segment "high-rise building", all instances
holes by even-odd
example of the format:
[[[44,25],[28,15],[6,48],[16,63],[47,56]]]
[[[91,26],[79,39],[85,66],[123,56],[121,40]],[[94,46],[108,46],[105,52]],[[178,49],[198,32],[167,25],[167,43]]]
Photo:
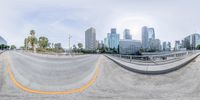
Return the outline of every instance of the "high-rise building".
[[[161,41],[158,39],[150,39],[149,42],[149,48],[150,46],[149,50],[152,51],[161,51]]]
[[[148,28],[148,37],[149,41],[151,38],[152,40],[155,39],[155,33],[154,28]]]
[[[100,44],[98,40],[96,40],[96,49],[101,49],[99,48]]]
[[[163,42],[163,51],[171,51],[171,43],[169,42],[165,42],[167,41]]]
[[[5,39],[4,38],[0,36],[0,45],[5,44],[3,45],[7,45],[7,43]]]
[[[182,46],[187,49],[189,50],[196,49],[199,44],[200,46],[200,34],[196,33],[194,34],[192,34],[184,38],[184,40],[182,42]]]
[[[160,43],[159,45],[160,41],[159,39],[155,39],[155,32],[154,28],[148,28],[147,26],[143,26],[145,27],[142,27],[142,48],[146,51],[160,51],[161,49],[161,45]]]
[[[99,44],[99,49],[100,49],[104,48],[104,44],[103,41],[100,41]]]
[[[130,30],[129,29],[125,29],[123,35],[123,39],[127,40],[125,39],[129,40],[132,40],[132,35],[130,34]]]
[[[148,31],[148,30],[147,26],[143,26],[145,27],[142,27],[142,48],[145,50],[149,48],[149,44],[148,39],[149,41],[148,36],[149,38],[148,34],[149,36]]]
[[[92,27],[88,29],[85,31],[85,49],[88,50],[96,50],[96,32],[95,28]]]
[[[196,49],[199,44],[200,46],[200,34],[196,33],[194,34],[191,35],[192,40],[191,38],[191,44],[190,44],[192,49]]]
[[[108,38],[104,38],[104,47],[106,48],[110,47],[108,45]]]
[[[117,32],[115,28],[112,28],[111,31],[111,33],[108,33],[107,36],[108,48],[115,49],[117,49],[118,48],[120,35],[118,34],[117,33]]]
[[[112,28],[111,31],[112,34],[116,34],[117,32],[116,28]]]
[[[187,36],[187,38],[186,36],[182,42],[183,47],[187,49],[188,50],[192,49],[191,48],[190,43],[190,36]]]
[[[141,41],[135,40],[129,40],[125,39],[127,40],[120,40],[119,45],[119,53],[122,54],[134,54],[138,52],[141,48],[142,44],[141,45]]]
[[[181,42],[177,40],[176,42],[175,40],[175,49],[174,47],[175,51],[179,51],[181,48]]]

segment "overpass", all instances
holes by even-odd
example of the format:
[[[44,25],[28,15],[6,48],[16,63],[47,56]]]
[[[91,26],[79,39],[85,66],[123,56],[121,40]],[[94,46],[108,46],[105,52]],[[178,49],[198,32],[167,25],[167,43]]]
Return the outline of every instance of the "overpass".
[[[0,94],[1,100],[13,99],[16,100],[35,100],[33,99],[41,100],[45,100],[54,99],[58,100],[62,99],[87,100],[97,100],[101,99],[112,100],[119,100],[123,99],[132,100],[133,98],[138,99],[146,99],[150,98],[152,99],[159,100],[163,98],[168,99],[194,99],[199,97],[200,91],[199,87],[200,85],[200,70],[199,65],[200,61],[200,57],[198,57],[184,67],[176,71],[167,74],[155,75],[157,76],[139,74],[127,70],[102,55],[85,55],[74,57],[49,57],[34,55],[26,53],[16,52],[10,51],[12,52],[6,52],[0,55]],[[21,85],[25,87],[30,90],[38,90],[36,94],[35,91],[29,91],[25,90],[17,85],[16,81]],[[92,77],[89,76],[95,76],[96,68],[99,68],[99,73],[95,79],[91,82]],[[67,94],[61,94],[76,89],[76,92],[71,93]],[[13,76],[12,78],[9,71],[9,67],[12,72]],[[88,87],[84,89],[79,89],[84,86]],[[15,81],[12,80],[14,76]],[[42,93],[46,93],[45,95]]]

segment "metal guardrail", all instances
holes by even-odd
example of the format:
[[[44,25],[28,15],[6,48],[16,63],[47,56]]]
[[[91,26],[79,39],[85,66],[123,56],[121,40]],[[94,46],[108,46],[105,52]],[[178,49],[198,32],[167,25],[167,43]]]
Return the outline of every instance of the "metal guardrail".
[[[199,52],[200,51],[196,51],[192,50],[194,51],[185,51],[175,52],[171,52],[167,54],[165,53],[166,54],[154,55],[128,55],[114,54],[110,54],[110,56],[112,56],[116,58],[126,62],[135,64],[140,65],[150,66],[153,65],[161,65],[171,63],[184,59],[184,58],[193,54],[195,54]]]

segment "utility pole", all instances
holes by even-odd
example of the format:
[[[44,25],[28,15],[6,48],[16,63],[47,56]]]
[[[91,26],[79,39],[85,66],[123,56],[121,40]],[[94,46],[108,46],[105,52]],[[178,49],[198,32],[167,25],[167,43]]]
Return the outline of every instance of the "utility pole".
[[[26,48],[25,46],[27,52],[28,48],[28,38],[26,38],[25,40]]]
[[[70,40],[72,37],[69,33],[68,36],[69,46],[68,44],[69,48],[69,55],[71,55],[70,52],[71,52],[70,41]]]

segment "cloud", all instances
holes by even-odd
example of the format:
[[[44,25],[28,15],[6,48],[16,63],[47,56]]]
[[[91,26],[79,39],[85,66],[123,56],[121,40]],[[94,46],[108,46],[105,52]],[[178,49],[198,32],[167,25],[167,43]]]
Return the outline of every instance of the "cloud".
[[[135,23],[140,23],[139,20],[133,18],[140,17],[145,18],[143,22],[146,20],[150,20],[146,23],[155,28],[157,37],[164,41],[173,41],[182,38],[190,33],[199,32],[200,23],[198,9],[200,8],[198,5],[200,2],[197,0],[184,1],[182,0],[121,0],[13,0],[7,0],[5,1],[0,1],[0,35],[4,37],[8,42],[10,44],[16,44],[19,48],[19,46],[23,45],[24,38],[28,36],[31,29],[35,29],[37,33],[37,37],[42,36],[46,36],[50,38],[50,42],[61,42],[65,48],[67,45],[67,34],[72,34],[72,45],[80,42],[84,43],[84,33],[87,28],[91,27],[95,27],[97,31],[97,39],[102,40],[110,30],[113,26],[118,28],[118,32],[122,35],[123,31],[126,26],[131,26],[125,24],[138,25]],[[122,21],[127,18],[132,18],[133,20],[130,22]],[[119,29],[119,22],[124,23]],[[140,37],[133,33],[136,37],[136,39],[140,39]],[[132,27],[132,31],[137,28]]]

